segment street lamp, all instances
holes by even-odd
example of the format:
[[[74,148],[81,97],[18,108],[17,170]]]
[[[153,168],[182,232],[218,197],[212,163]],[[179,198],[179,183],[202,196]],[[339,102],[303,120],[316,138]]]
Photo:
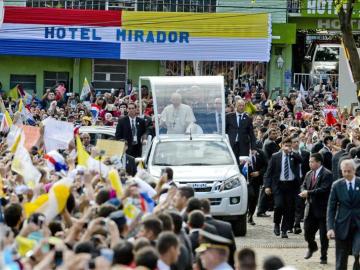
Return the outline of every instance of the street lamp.
[[[284,60],[281,55],[279,55],[276,62],[277,64],[278,69],[282,69],[284,65]]]

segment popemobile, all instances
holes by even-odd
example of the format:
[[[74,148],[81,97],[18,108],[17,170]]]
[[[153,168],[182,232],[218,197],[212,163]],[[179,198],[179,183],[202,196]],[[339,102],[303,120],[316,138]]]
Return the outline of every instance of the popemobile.
[[[152,92],[156,130],[155,137],[149,140],[144,150],[142,159],[146,170],[156,179],[160,179],[162,168],[171,167],[174,172],[174,181],[177,186],[193,186],[196,198],[208,198],[211,203],[211,212],[213,216],[232,222],[234,234],[243,237],[246,233],[246,217],[248,200],[246,180],[239,170],[238,164],[230,145],[229,140],[225,132],[225,102],[224,77],[218,76],[170,77],[141,77],[138,85],[147,85]]]

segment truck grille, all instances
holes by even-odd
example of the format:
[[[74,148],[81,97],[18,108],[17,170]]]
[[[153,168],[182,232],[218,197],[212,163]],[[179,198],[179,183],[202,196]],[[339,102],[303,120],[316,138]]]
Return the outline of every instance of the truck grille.
[[[211,205],[220,205],[222,200],[222,198],[209,198]]]
[[[197,192],[210,192],[212,188],[211,187],[207,187],[205,188],[194,188],[194,191]]]

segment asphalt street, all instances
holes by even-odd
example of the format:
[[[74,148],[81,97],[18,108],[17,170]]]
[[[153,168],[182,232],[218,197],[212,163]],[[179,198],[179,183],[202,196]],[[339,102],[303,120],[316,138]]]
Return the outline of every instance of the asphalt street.
[[[304,256],[307,250],[307,244],[304,239],[304,232],[298,235],[288,234],[289,238],[287,239],[283,239],[279,236],[275,236],[273,233],[273,228],[272,217],[262,218],[255,217],[254,219],[256,224],[255,226],[248,225],[247,235],[244,237],[237,237],[236,242],[238,249],[249,247],[254,249],[256,253],[258,267],[262,265],[263,259],[270,255],[275,255],[280,256],[287,265],[291,265],[300,270],[320,270],[335,269],[335,245],[334,241],[330,241],[330,247],[328,253],[328,265],[320,265],[320,251],[314,253],[313,257],[307,260],[303,259]],[[349,264],[348,269],[352,269],[353,257],[349,257]],[[319,248],[320,246],[319,237],[317,234],[317,241]],[[257,269],[262,269],[261,266]]]

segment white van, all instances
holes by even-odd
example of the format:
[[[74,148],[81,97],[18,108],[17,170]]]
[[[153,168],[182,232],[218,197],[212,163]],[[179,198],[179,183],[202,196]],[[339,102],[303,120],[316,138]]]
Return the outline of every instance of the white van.
[[[312,77],[316,77],[320,82],[320,79],[324,80],[328,79],[326,74],[338,74],[339,68],[339,58],[341,45],[336,43],[325,42],[318,42],[314,41],[310,46],[306,54],[305,59],[304,68],[305,66],[305,72],[310,74]],[[324,74],[326,76],[320,76]]]

